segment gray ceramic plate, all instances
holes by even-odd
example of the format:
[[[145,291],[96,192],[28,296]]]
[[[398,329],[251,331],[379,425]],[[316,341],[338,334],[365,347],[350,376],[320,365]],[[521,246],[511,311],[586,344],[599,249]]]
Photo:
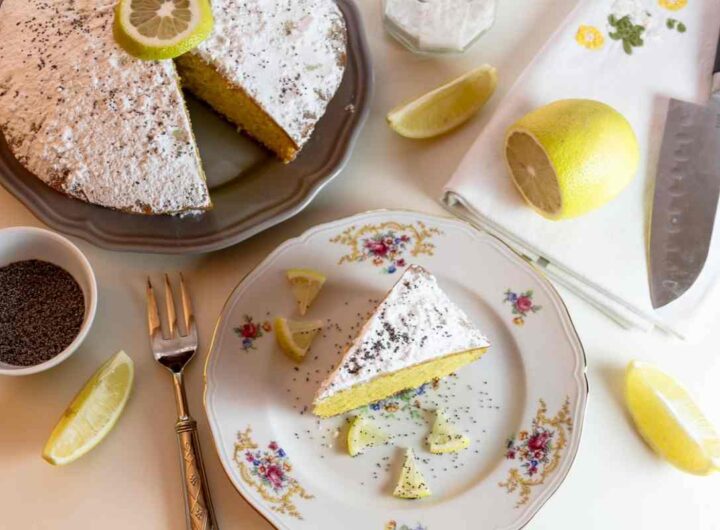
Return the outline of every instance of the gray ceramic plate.
[[[352,0],[336,0],[348,24],[348,62],[342,83],[310,140],[293,163],[285,165],[246,137],[238,134],[232,126],[202,104],[188,98],[193,128],[197,138],[214,205],[213,210],[200,216],[182,217],[132,215],[84,203],[55,192],[21,166],[11,154],[4,138],[0,135],[0,183],[45,223],[56,230],[85,239],[99,246],[114,250],[171,253],[210,252],[238,243],[296,214],[312,201],[322,187],[339,173],[347,161],[354,143],[368,112],[372,78],[370,62],[360,15]]]

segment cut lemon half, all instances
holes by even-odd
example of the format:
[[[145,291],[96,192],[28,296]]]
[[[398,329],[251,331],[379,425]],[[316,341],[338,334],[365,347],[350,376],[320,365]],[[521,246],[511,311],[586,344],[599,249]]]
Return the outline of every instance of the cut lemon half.
[[[592,100],[571,99],[557,101],[532,111],[508,128],[505,141],[505,157],[509,172],[522,197],[541,215],[551,220],[560,220],[579,216],[602,206],[614,198],[627,187],[636,174],[640,158],[639,146],[632,127],[620,113],[606,104]]]
[[[434,137],[452,130],[467,121],[482,108],[494,92],[497,82],[496,68],[488,65],[483,65],[446,84],[439,87],[408,103],[399,106],[389,112],[387,118],[390,127],[401,136],[418,139]]]
[[[50,435],[42,454],[45,460],[54,465],[64,465],[72,462],[88,452],[100,443],[111,430],[122,413],[131,391],[134,377],[134,363],[124,352],[120,351],[103,364],[86,383],[70,404]]]
[[[311,303],[314,301],[326,280],[326,276],[317,271],[310,269],[291,269],[287,271],[287,277],[290,282],[292,291],[298,303],[298,309],[301,316],[305,315]]]
[[[704,475],[720,470],[720,437],[686,390],[673,378],[649,364],[638,362],[631,362],[626,373],[626,401],[628,408],[638,430],[650,447],[672,464],[682,470],[693,474]]]
[[[435,454],[439,454],[457,452],[467,448],[470,443],[470,439],[456,431],[452,424],[450,424],[445,414],[442,410],[437,410],[435,420],[431,432],[426,438],[430,451]]]
[[[387,434],[380,429],[373,421],[364,416],[357,416],[351,421],[348,433],[347,440],[348,452],[353,457],[363,453],[368,448],[386,443],[391,438]]]
[[[320,320],[306,321],[297,321],[289,320],[283,317],[278,317],[275,321],[275,330],[277,342],[283,351],[295,361],[300,362],[304,359],[318,331],[322,329],[324,323]]]
[[[405,459],[397,485],[393,493],[394,496],[405,499],[417,499],[426,497],[431,495],[431,491],[423,475],[417,466],[416,458],[413,450],[409,447],[406,451]]]
[[[158,60],[175,58],[196,47],[211,34],[213,26],[212,10],[208,0],[120,0],[116,8],[114,28],[115,39],[129,54],[144,60]]]

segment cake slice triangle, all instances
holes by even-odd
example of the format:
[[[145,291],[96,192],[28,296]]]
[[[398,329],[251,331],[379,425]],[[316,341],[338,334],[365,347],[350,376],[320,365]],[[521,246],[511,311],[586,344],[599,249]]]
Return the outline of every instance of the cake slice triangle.
[[[315,396],[313,414],[322,417],[330,417],[388,397],[405,389],[417,387],[436,378],[443,377],[480,358],[489,346],[488,340],[470,321],[466,314],[448,298],[439,286],[434,276],[420,266],[410,266],[363,326],[359,334],[347,348],[338,366],[321,385]]]

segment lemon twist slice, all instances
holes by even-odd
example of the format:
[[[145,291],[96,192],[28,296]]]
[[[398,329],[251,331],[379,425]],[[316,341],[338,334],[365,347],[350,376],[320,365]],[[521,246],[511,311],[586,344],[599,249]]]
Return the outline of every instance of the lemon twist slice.
[[[373,421],[364,416],[356,416],[351,423],[348,432],[347,440],[348,452],[353,457],[363,453],[367,448],[383,444],[387,442],[390,438],[387,434],[380,429]]]
[[[411,448],[407,448],[405,458],[399,479],[393,494],[394,496],[405,499],[417,499],[429,496],[431,495],[431,491],[423,475],[417,466],[416,459],[414,452]]]
[[[639,146],[634,131],[626,119],[612,107],[594,100],[569,99],[557,101],[532,111],[514,124],[507,131],[505,143],[505,156],[509,173],[524,199],[541,215],[551,220],[560,220],[580,216],[609,202],[625,189],[635,176],[640,158]]]
[[[431,432],[426,438],[430,451],[435,454],[439,454],[457,452],[467,448],[471,442],[469,438],[457,432],[453,426],[449,422],[445,414],[442,410],[437,410],[435,420]]]
[[[134,362],[121,350],[101,366],[87,382],[68,407],[51,434],[42,453],[44,459],[54,465],[64,465],[72,462],[88,452],[100,443],[111,430],[122,413],[131,391],[134,377]]]
[[[114,31],[116,40],[129,54],[144,60],[158,60],[175,58],[196,47],[211,34],[213,26],[212,10],[208,0],[121,0],[116,8]]]
[[[289,320],[283,317],[278,317],[275,321],[275,330],[277,342],[283,351],[295,361],[300,362],[304,359],[318,331],[322,329],[324,323],[320,320],[306,321],[297,321]]]
[[[720,437],[686,390],[675,380],[655,367],[642,362],[631,362],[626,373],[626,401],[628,408],[638,430],[650,447],[672,464],[682,470],[693,474],[704,475],[720,470]]]
[[[483,65],[444,85],[408,103],[399,106],[388,113],[387,120],[391,128],[401,136],[418,139],[434,137],[452,130],[468,120],[482,108],[494,92],[497,82],[496,69],[488,65]]]
[[[298,309],[301,316],[305,315],[311,303],[314,301],[326,280],[326,276],[317,271],[310,269],[291,269],[287,271],[287,277],[291,284],[291,288],[298,304]]]

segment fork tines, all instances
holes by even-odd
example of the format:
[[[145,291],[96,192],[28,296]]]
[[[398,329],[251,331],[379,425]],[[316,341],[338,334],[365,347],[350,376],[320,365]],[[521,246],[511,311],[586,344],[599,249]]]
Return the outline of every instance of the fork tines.
[[[164,338],[173,339],[178,334],[182,337],[186,337],[192,332],[193,318],[191,303],[183,275],[179,273],[180,281],[180,292],[182,315],[182,326],[177,326],[177,321],[175,301],[172,287],[169,276],[166,272],[164,275],[164,295],[167,319],[168,337],[162,331],[162,326],[157,303],[150,277],[147,281],[146,293],[147,299],[148,327],[150,336],[153,337],[159,332]]]

